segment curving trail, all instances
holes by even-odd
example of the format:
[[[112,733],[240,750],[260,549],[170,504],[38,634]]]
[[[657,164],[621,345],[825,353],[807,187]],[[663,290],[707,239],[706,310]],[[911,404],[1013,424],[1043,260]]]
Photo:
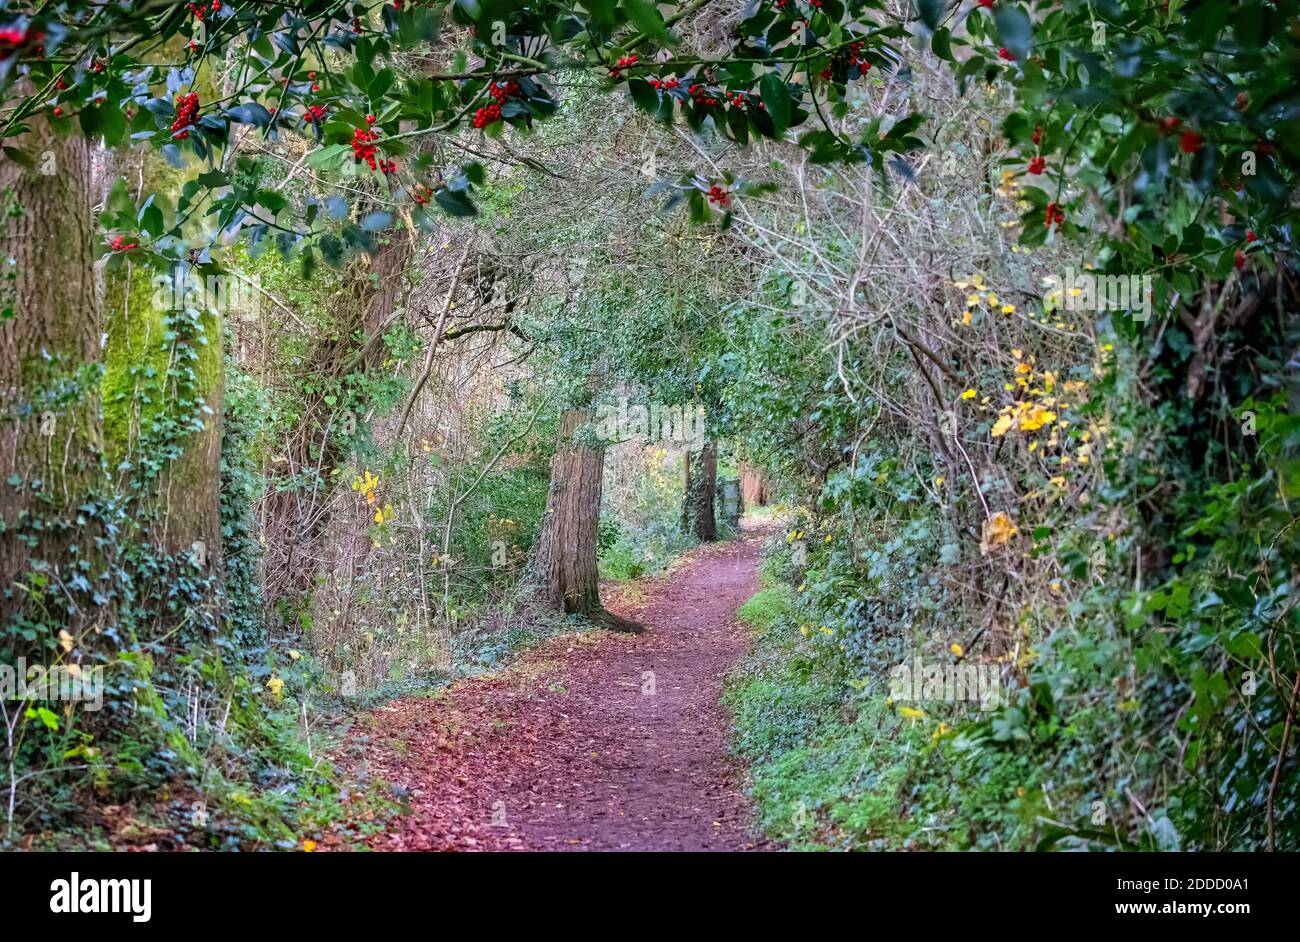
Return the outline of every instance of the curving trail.
[[[385,850],[755,850],[738,764],[727,754],[728,717],[719,702],[724,675],[745,647],[744,631],[734,620],[735,609],[757,590],[758,538],[751,534],[746,540],[698,549],[672,575],[643,583],[644,604],[614,600],[610,609],[646,624],[647,632],[640,636],[595,632],[559,637],[529,653],[502,674],[456,683],[445,698],[397,700],[380,711],[368,752],[369,770],[406,790],[409,809],[392,832],[372,839],[373,848]]]

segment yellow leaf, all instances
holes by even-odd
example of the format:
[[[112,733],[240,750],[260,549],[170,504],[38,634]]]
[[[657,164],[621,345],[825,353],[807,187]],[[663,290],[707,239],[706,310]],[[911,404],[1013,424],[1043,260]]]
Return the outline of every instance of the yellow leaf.
[[[1018,531],[1012,520],[1005,512],[999,511],[984,522],[981,546],[981,552],[987,555],[990,549],[1006,544]]]
[[[910,707],[904,707],[899,708],[900,714],[910,719],[924,719],[926,715],[923,711]]]
[[[303,852],[313,852],[317,846],[317,842],[309,839],[303,839]]]
[[[992,437],[999,437],[1004,435],[1011,428],[1012,422],[1010,415],[1002,415],[997,420],[992,428],[990,433]]]
[[[964,650],[961,644],[954,642],[950,644],[949,650],[958,657],[962,657],[964,654]]]
[[[966,390],[961,394],[961,398],[964,400],[974,399],[977,394],[977,390],[972,388]]]

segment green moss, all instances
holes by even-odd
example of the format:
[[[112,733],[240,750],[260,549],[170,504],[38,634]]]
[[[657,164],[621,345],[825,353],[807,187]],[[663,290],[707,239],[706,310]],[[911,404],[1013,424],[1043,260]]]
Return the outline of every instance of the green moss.
[[[776,621],[790,612],[794,608],[795,596],[789,585],[778,584],[754,594],[737,612],[741,620],[751,627],[764,632],[771,628]]]

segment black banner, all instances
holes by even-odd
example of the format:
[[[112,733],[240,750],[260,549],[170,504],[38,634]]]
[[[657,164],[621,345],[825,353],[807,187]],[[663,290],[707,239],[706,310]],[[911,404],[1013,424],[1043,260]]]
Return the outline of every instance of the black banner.
[[[1294,909],[1294,858],[1274,855],[899,854],[885,855],[552,855],[194,854],[10,854],[0,856],[0,897],[12,939],[27,925],[39,923],[82,929],[105,927],[124,934],[208,932],[218,928],[315,932],[430,923],[450,929],[464,919],[483,920],[483,928],[498,932],[503,923],[562,931],[567,921],[579,932],[589,916],[611,907],[626,916],[605,927],[616,932],[690,912],[691,920],[742,929],[756,920],[768,931],[775,922],[806,930],[812,920],[846,916],[863,926],[914,926],[929,936],[937,927],[994,932],[1009,918],[1044,917],[1063,928],[1132,924],[1146,930],[1198,924],[1226,932],[1260,918],[1276,920]]]

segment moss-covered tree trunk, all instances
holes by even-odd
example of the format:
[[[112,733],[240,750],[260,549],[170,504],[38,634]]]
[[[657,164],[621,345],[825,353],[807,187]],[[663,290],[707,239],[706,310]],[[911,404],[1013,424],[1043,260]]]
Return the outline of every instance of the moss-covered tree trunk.
[[[597,562],[597,545],[604,459],[604,450],[579,443],[575,434],[588,422],[588,411],[571,408],[561,418],[557,438],[557,450],[552,462],[546,513],[530,565],[530,576],[540,599],[550,606],[566,613],[582,615],[614,630],[640,631],[642,627],[606,611],[600,601]]]
[[[220,486],[224,358],[221,313],[215,304],[224,294],[209,295],[207,278],[187,263],[167,273],[129,262],[106,278],[104,413],[106,448],[112,467],[126,468],[150,543],[167,554],[185,553],[203,575],[220,574],[221,556]],[[112,170],[146,192],[158,192],[174,202],[180,177],[153,150],[141,149],[125,155]]]
[[[43,115],[26,118],[29,132],[9,142],[33,157],[37,165],[29,170],[9,158],[0,160],[0,198],[5,204],[0,215],[0,607],[6,618],[34,598],[43,609],[67,609],[72,621],[90,622],[93,595],[107,586],[98,582],[95,514],[78,509],[101,480],[99,372],[99,301],[94,269],[90,151],[80,134],[55,135]],[[19,578],[34,589],[30,593],[13,588]]]
[[[683,531],[701,541],[715,541],[717,537],[716,514],[716,445],[712,442],[705,442],[699,451],[692,452],[687,455],[683,508]]]

